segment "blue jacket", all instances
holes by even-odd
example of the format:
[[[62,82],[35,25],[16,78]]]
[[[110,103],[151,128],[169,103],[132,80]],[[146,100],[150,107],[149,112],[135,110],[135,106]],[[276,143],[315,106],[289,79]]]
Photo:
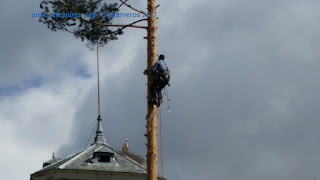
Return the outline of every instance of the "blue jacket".
[[[163,61],[165,60],[158,60],[154,65],[151,71],[153,74],[156,73],[157,73],[165,71],[169,71],[169,70],[165,62]]]

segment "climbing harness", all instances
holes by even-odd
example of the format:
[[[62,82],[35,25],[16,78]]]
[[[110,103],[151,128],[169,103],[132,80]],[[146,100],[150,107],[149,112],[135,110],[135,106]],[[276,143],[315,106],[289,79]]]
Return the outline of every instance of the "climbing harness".
[[[167,85],[171,86],[169,85],[170,75],[169,71],[164,71],[162,72],[158,74],[160,75],[158,75],[161,81]]]

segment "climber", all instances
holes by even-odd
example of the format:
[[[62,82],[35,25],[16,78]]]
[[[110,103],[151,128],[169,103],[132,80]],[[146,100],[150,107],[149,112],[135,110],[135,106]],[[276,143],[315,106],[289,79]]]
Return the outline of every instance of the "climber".
[[[171,86],[170,85],[169,83],[170,77],[170,73],[168,68],[165,62],[164,63],[165,56],[161,54],[159,57],[157,62],[156,62],[151,70],[151,74],[153,75],[153,80],[150,88],[152,100],[153,101],[149,102],[155,105],[160,106],[163,101],[162,100],[162,95],[161,90],[167,85]],[[146,71],[145,69],[144,74],[147,75],[147,70]]]

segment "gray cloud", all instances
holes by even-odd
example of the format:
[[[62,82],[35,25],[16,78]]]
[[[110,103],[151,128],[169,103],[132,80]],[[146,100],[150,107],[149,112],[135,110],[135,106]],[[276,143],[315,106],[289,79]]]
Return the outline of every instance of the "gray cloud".
[[[159,53],[164,53],[172,74],[171,87],[168,88],[171,101],[171,113],[165,113],[166,103],[162,107],[163,148],[165,175],[168,179],[202,179],[206,180],[217,179],[311,179],[319,176],[317,165],[319,161],[318,154],[320,147],[317,140],[320,135],[318,129],[320,115],[318,109],[320,100],[319,63],[319,24],[318,1],[257,1],[249,0],[238,2],[230,1],[190,1],[160,2],[158,46]],[[124,35],[117,41],[101,50],[103,80],[102,85],[102,110],[103,126],[108,143],[119,150],[126,137],[130,140],[129,148],[144,156],[146,152],[144,132],[146,109],[146,78],[141,74],[146,65],[146,42],[142,38],[146,33],[134,30],[126,30]],[[47,66],[62,66],[66,57],[53,52],[74,53],[85,50],[79,42],[62,33],[53,38],[39,39],[53,34],[39,24],[32,25],[25,23],[12,25],[16,29],[24,25],[30,37],[24,34],[17,34],[14,43],[9,40],[16,33],[3,28],[10,36],[1,36],[2,43],[7,41],[9,45],[1,44],[1,74],[13,76],[9,79],[18,81],[27,73],[42,72],[41,69]],[[94,126],[97,115],[96,102],[96,86],[90,91],[79,105],[73,121],[69,142],[61,147],[58,155],[65,156],[83,148]],[[125,66],[116,73],[108,72],[113,64],[117,62],[119,56]],[[28,53],[32,54],[32,49],[39,53],[34,59],[23,61]],[[71,39],[68,45],[57,46],[65,38]],[[93,62],[87,62],[90,74],[94,73],[92,69]],[[8,84],[7,78],[1,78],[0,84]],[[47,47],[39,48],[45,41],[50,41]],[[33,49],[22,42],[33,42]],[[78,49],[65,48],[77,44]],[[31,32],[39,30],[37,37]],[[19,49],[20,53],[14,53],[13,49]],[[7,69],[18,73],[12,75]],[[54,51],[47,51],[50,46]],[[94,54],[89,56],[94,60]],[[3,59],[15,60],[9,62]]]
[[[172,72],[172,80],[169,92],[172,99],[172,112],[166,114],[163,106],[163,142],[165,174],[169,179],[276,179],[308,179],[317,176],[318,151],[319,147],[316,138],[319,134],[316,128],[319,123],[317,123],[319,101],[318,62],[317,40],[319,28],[313,19],[319,15],[311,2],[302,3],[289,1],[275,2],[264,2],[250,1],[238,2],[228,1],[223,4],[221,9],[209,6],[195,5],[186,12],[178,8],[172,3],[165,14],[159,19],[159,52],[165,53]],[[145,150],[143,133],[145,100],[142,96],[144,80],[137,65],[127,72],[132,75],[125,78],[125,83],[117,87],[117,83],[105,82],[113,87],[106,95],[113,97],[106,102],[105,116],[112,116],[113,122],[105,122],[104,126],[111,145],[120,148],[121,142],[127,136],[134,140],[131,147],[144,156]],[[174,10],[181,17],[173,17],[168,13]],[[82,136],[75,142],[79,142],[86,136]],[[118,113],[123,107],[125,113]],[[171,26],[161,27],[163,23]]]

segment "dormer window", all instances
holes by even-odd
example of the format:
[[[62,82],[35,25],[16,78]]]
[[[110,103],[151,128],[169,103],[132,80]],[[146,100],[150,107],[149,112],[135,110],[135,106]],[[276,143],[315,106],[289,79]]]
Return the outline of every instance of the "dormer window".
[[[108,152],[94,152],[92,162],[95,163],[99,162],[104,163],[109,163],[114,162],[114,153]]]
[[[110,156],[100,156],[99,158],[98,156],[98,161],[101,162],[110,162]]]

